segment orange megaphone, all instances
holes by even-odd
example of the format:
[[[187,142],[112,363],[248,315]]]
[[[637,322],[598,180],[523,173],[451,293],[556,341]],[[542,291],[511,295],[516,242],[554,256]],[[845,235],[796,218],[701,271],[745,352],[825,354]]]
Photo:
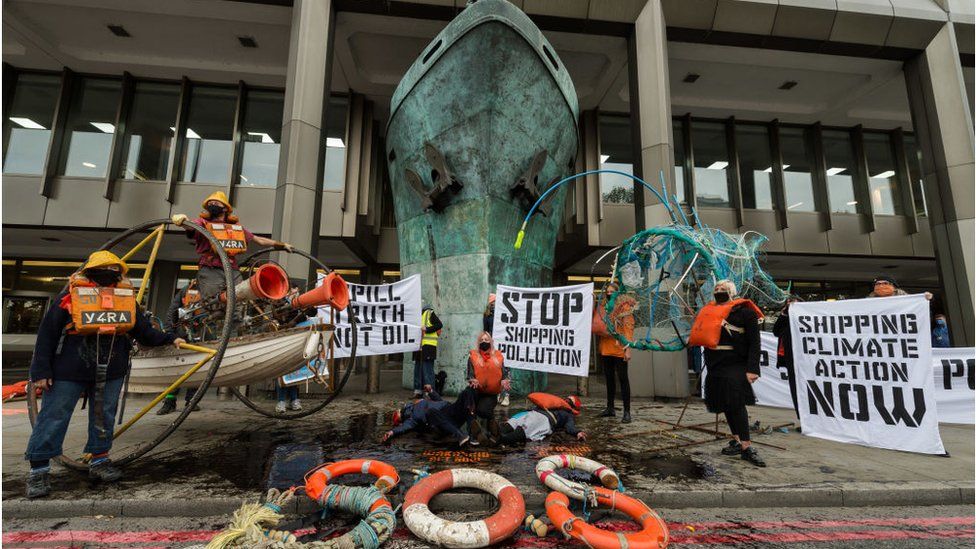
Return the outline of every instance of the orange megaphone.
[[[287,274],[279,265],[268,263],[257,268],[249,278],[237,284],[234,290],[236,299],[244,301],[259,299],[278,300],[286,296],[290,288]]]
[[[335,309],[341,311],[348,306],[350,299],[348,286],[341,276],[334,272],[330,272],[324,279],[321,285],[312,290],[293,298],[291,302],[292,307],[298,309],[325,305],[329,305]]]

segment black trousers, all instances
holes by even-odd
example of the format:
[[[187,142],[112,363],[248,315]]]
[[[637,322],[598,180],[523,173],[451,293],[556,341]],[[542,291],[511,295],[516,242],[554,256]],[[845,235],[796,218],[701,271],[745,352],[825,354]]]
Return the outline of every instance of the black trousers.
[[[601,355],[606,382],[607,392],[607,407],[612,409],[614,405],[616,393],[616,378],[620,380],[621,397],[624,411],[628,412],[630,408],[630,387],[628,371],[628,362],[619,357],[607,356]]]
[[[478,393],[476,397],[475,409],[477,417],[484,419],[489,420],[494,418],[494,411],[497,405],[497,395],[493,394]]]
[[[748,413],[745,405],[725,411],[726,420],[732,434],[738,436],[740,441],[749,441],[750,437]]]
[[[461,441],[465,436],[460,428],[468,424],[474,417],[476,392],[472,389],[468,388],[459,394],[455,402],[440,410],[430,410],[427,415],[427,422],[430,427],[446,435],[452,436]]]
[[[782,364],[787,372],[789,385],[793,406],[797,419],[799,419],[798,402],[797,389],[794,364],[790,361],[782,361]]]

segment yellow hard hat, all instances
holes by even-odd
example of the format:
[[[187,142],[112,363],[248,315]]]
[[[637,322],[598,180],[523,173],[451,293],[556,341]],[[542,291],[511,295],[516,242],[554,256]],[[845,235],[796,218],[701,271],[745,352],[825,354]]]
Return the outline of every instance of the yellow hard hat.
[[[229,202],[227,195],[222,191],[217,191],[209,195],[203,202],[201,207],[206,208],[206,204],[211,201],[217,201],[223,204],[227,208],[227,213],[231,213],[233,210],[233,208]]]
[[[128,265],[112,252],[104,250],[100,250],[92,253],[89,257],[82,270],[86,270],[94,268],[100,268],[115,265],[119,266],[121,272],[124,276],[128,270]]]

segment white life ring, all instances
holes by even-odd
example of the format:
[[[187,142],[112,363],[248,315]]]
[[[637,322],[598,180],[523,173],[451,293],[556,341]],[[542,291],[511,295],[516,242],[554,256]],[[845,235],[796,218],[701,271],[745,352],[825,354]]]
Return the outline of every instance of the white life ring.
[[[579,470],[590,473],[597,477],[603,486],[612,490],[619,486],[619,477],[613,470],[596,461],[583,457],[566,454],[558,454],[545,457],[537,461],[536,470],[537,477],[550,489],[577,500],[589,499],[588,503],[596,505],[596,496],[593,492],[591,487],[581,483],[568,480],[555,473],[556,469],[565,468]]]
[[[424,478],[407,491],[403,505],[403,521],[414,535],[434,545],[451,548],[480,548],[495,544],[509,537],[519,529],[525,516],[525,502],[519,490],[510,482],[499,475],[486,471],[468,468],[460,468],[441,471]],[[483,520],[466,522],[449,521],[438,517],[429,510],[428,504],[434,496],[446,490],[461,487],[478,489],[492,494],[499,502],[500,508],[495,514]]]

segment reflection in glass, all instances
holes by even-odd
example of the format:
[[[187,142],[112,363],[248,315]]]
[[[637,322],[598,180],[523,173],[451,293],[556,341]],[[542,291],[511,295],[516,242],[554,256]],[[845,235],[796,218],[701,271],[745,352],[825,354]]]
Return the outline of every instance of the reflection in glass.
[[[4,132],[9,132],[4,158],[3,173],[37,175],[43,173],[51,132],[54,110],[56,106],[60,87],[60,79],[57,75],[18,74],[7,119],[3,121]]]
[[[633,165],[631,141],[631,131],[628,118],[619,116],[599,116],[600,150],[600,169],[613,170],[633,175]],[[626,204],[634,204],[634,184],[632,179],[622,175],[599,173],[601,199],[603,203]]]
[[[182,182],[226,184],[230,175],[233,143],[232,139],[237,93],[236,89],[210,87],[194,87],[191,96],[183,159],[183,169]]]
[[[823,135],[824,156],[826,163],[827,188],[831,211],[835,213],[857,213],[862,210],[855,193],[855,182],[854,178],[856,171],[854,160],[853,143],[850,133],[846,131],[824,130]]]
[[[346,124],[348,105],[348,100],[343,97],[330,97],[326,115],[326,145],[325,164],[323,174],[323,189],[337,191],[344,189],[345,177],[346,151]]]
[[[728,155],[725,131],[725,125],[720,123],[692,121],[692,139],[694,163],[694,174],[698,207],[731,207],[729,182],[727,173],[728,161]]]
[[[80,78],[74,85],[65,129],[66,151],[59,173],[67,176],[90,177],[104,177],[107,173],[112,140],[115,129],[114,124],[121,92],[121,81],[112,79]]]
[[[2,334],[36,334],[45,311],[48,299],[44,297],[27,297],[14,296],[3,298]]]
[[[897,169],[890,135],[886,133],[864,132],[863,137],[865,155],[868,167],[868,188],[874,215],[900,215],[904,213],[898,188]]]
[[[914,206],[916,215],[922,217],[927,216],[927,205],[924,193],[924,182],[921,151],[913,135],[904,136],[905,153],[909,169],[910,179],[912,187]]]
[[[735,127],[741,189],[744,208],[769,210],[773,209],[772,186],[772,159],[770,149],[770,140],[767,127],[758,125],[736,124]]]
[[[241,172],[238,185],[249,186],[274,187],[277,181],[277,175],[281,138],[284,96],[282,92],[253,90],[247,93],[243,130],[243,146]]]
[[[784,196],[787,209],[792,212],[813,212],[818,210],[814,191],[813,168],[814,167],[810,131],[804,128],[788,127],[779,127],[779,134],[780,150],[783,164]]]
[[[126,148],[122,179],[134,180],[165,181],[168,177],[168,162],[173,139],[173,132],[179,100],[180,86],[176,84],[145,82],[136,82],[128,119],[126,125]]]
[[[674,120],[672,128],[673,130],[673,139],[674,161],[675,165],[674,174],[674,193],[677,197],[679,203],[686,203],[685,191],[686,185],[685,162],[686,157],[684,129],[682,121]]]

